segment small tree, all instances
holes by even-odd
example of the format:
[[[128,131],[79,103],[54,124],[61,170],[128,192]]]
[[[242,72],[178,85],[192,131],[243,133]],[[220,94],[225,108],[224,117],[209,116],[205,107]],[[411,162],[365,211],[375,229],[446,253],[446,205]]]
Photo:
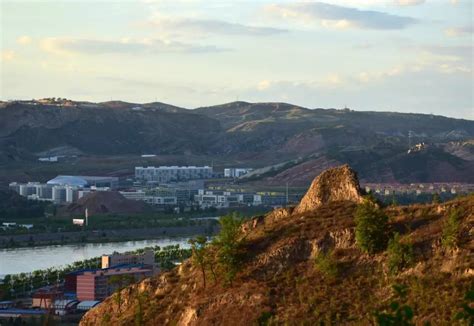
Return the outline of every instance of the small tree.
[[[391,273],[397,273],[403,269],[413,264],[414,258],[413,252],[413,248],[412,244],[408,243],[403,243],[400,241],[400,237],[398,233],[395,233],[394,237],[389,240],[388,247],[388,263],[389,269]]]
[[[451,210],[447,220],[444,225],[442,233],[442,237],[441,241],[444,248],[453,248],[458,245],[459,237],[459,233],[461,225],[460,224],[460,212],[455,209]]]
[[[241,235],[241,229],[242,219],[235,213],[221,217],[219,221],[221,228],[219,233],[215,238],[213,243],[216,249],[216,257],[218,266],[224,277],[225,282],[231,285],[240,267],[241,257],[241,250],[243,242]]]
[[[318,270],[322,273],[331,278],[335,278],[338,276],[339,272],[339,268],[336,260],[332,251],[326,253],[322,252],[321,252],[316,256],[315,261],[315,265]]]
[[[385,249],[387,242],[388,218],[372,200],[365,199],[363,203],[358,206],[355,214],[356,228],[356,239],[357,243],[362,250],[372,254]]]
[[[394,284],[393,287],[395,294],[393,301],[389,305],[389,309],[381,310],[375,312],[375,316],[376,324],[380,326],[410,326],[414,325],[412,321],[414,315],[413,310],[410,306],[405,304],[401,304],[400,301],[405,301],[407,294],[407,287],[403,285]]]
[[[192,256],[192,260],[193,264],[201,270],[203,281],[203,287],[206,288],[206,280],[207,246],[207,238],[203,236],[199,236],[194,239],[190,239],[189,242],[191,244]]]

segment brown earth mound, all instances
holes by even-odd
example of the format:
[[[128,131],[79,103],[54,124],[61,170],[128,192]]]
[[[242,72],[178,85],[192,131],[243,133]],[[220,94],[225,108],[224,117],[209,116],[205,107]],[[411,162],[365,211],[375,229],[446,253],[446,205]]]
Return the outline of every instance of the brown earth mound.
[[[312,183],[309,189],[297,207],[295,208],[294,213],[298,214],[313,210],[324,204],[337,201],[351,201],[359,204],[363,200],[356,172],[347,165],[344,165],[339,167],[327,170],[320,174]]]
[[[369,255],[361,251],[356,243],[354,214],[361,197],[355,173],[347,165],[326,172],[316,179],[299,208],[305,214],[294,214],[291,209],[281,209],[254,219],[244,229],[241,266],[231,285],[225,285],[222,274],[218,273],[214,279],[212,271],[205,271],[208,278],[207,286],[203,285],[202,270],[189,259],[176,268],[128,287],[108,298],[97,307],[87,312],[80,322],[81,326],[104,325],[268,325],[375,325],[374,312],[389,308],[394,295],[392,288],[394,284],[404,284],[408,289],[403,302],[414,308],[413,324],[422,325],[429,321],[436,324],[457,324],[453,316],[460,311],[473,277],[472,259],[474,216],[474,195],[461,198],[446,203],[379,208],[388,216],[390,232],[398,232],[403,243],[409,244],[412,249],[410,264],[397,274],[390,274],[390,256],[387,251]],[[444,248],[441,240],[450,216],[455,210],[458,214],[459,240],[455,248]]]
[[[92,192],[81,198],[75,203],[69,205],[62,211],[63,215],[80,215],[84,214],[86,207],[90,215],[99,214],[105,214],[109,213],[116,214],[121,214],[140,213],[148,211],[151,208],[146,204],[142,202],[127,199],[118,192],[106,191],[95,191],[97,192]]]

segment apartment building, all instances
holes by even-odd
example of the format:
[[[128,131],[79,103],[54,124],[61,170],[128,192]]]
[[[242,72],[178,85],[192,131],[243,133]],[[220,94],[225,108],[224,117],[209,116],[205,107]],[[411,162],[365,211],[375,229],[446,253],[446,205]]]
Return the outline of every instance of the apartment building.
[[[225,168],[224,171],[224,177],[227,178],[238,178],[252,171],[254,169],[248,168]]]
[[[129,278],[129,281],[136,282],[153,275],[153,268],[142,266],[125,266],[122,267],[85,271],[76,275],[77,299],[81,301],[86,300],[103,300],[114,293],[121,284],[118,282],[113,282],[112,277],[116,276],[115,280],[119,278]]]
[[[148,182],[165,183],[182,181],[186,180],[201,179],[208,179],[213,177],[213,168],[208,166],[197,167],[195,166],[160,166],[158,167],[150,166],[148,167],[135,167],[135,178],[140,181]]]
[[[119,265],[127,264],[128,265],[132,264],[133,265],[144,265],[153,266],[155,263],[155,256],[153,250],[147,250],[142,253],[119,253],[115,252],[109,255],[103,255],[101,258],[101,265],[102,269],[110,268]]]

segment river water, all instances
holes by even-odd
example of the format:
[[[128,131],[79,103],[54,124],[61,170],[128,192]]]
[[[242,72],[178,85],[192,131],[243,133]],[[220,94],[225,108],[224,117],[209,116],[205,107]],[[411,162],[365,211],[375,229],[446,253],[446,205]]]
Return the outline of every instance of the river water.
[[[35,247],[4,249],[0,249],[0,278],[7,274],[28,273],[40,269],[46,269],[52,267],[58,267],[66,265],[76,261],[79,261],[107,254],[111,254],[115,251],[120,252],[124,252],[157,245],[163,247],[169,245],[174,245],[178,244],[184,248],[189,248],[188,238],[162,238],[160,239],[120,242],[106,243],[98,243],[59,245]]]

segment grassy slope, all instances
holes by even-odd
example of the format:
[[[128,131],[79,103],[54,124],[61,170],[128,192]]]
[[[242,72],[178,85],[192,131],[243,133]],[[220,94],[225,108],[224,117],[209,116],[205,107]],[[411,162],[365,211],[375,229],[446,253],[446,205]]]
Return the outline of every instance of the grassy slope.
[[[472,281],[472,255],[472,229],[474,221],[474,195],[439,205],[417,205],[402,207],[391,207],[384,210],[390,217],[390,225],[413,243],[415,252],[416,264],[398,275],[390,275],[387,270],[387,254],[383,253],[370,257],[360,252],[355,245],[353,237],[353,216],[355,205],[351,203],[332,203],[304,216],[293,216],[277,221],[267,218],[247,235],[246,260],[232,287],[223,287],[221,282],[214,283],[210,280],[207,288],[203,289],[199,271],[195,269],[189,261],[169,272],[126,289],[121,293],[125,300],[119,312],[115,299],[111,297],[96,309],[89,312],[80,325],[129,325],[141,314],[146,325],[166,324],[221,325],[253,325],[264,316],[269,316],[272,321],[281,323],[313,325],[320,321],[339,324],[367,325],[373,322],[373,311],[386,307],[391,297],[391,285],[397,283],[407,284],[409,288],[407,303],[414,308],[415,322],[420,323],[429,319],[433,324],[453,324],[452,318],[459,309],[463,297]],[[439,245],[443,224],[452,207],[462,207],[462,239],[458,250],[444,250]],[[314,256],[315,248],[332,248],[342,272],[337,278],[328,277],[315,267]]]

